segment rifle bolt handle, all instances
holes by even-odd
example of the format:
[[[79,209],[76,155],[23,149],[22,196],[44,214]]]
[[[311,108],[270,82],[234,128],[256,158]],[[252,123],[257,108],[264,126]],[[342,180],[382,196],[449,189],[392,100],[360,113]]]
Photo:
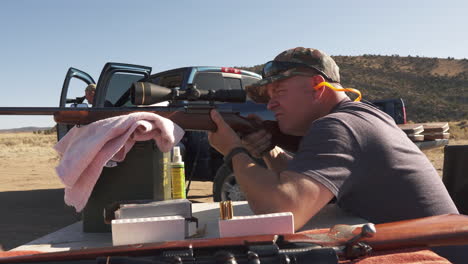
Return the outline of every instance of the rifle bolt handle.
[[[368,238],[373,237],[376,233],[377,231],[374,224],[370,223],[366,223],[368,224],[363,225],[361,231],[361,237],[364,238]]]

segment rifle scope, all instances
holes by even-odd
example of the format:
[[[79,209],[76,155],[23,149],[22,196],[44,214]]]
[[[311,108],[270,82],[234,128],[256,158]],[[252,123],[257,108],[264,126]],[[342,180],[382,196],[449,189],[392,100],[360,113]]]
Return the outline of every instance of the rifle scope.
[[[185,90],[173,89],[161,86],[148,82],[134,82],[130,89],[131,102],[135,105],[149,105],[165,101],[207,101],[230,102],[245,102],[246,98],[246,93],[242,90],[200,90],[196,88],[196,85],[191,85]]]

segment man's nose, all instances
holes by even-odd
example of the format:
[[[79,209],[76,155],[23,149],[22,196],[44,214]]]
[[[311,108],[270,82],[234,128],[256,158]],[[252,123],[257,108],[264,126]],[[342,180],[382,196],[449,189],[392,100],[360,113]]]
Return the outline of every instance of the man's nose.
[[[269,110],[274,110],[279,104],[277,100],[273,97],[270,97],[270,100],[268,101],[267,108]]]

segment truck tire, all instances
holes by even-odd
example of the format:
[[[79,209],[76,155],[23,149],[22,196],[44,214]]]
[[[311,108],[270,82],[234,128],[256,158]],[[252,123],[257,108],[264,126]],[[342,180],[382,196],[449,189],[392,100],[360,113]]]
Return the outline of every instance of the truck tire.
[[[213,182],[213,200],[216,202],[229,200],[236,201],[241,201],[246,200],[244,195],[241,190],[239,184],[237,184],[234,174],[229,168],[224,165],[222,165],[217,171],[216,175]]]

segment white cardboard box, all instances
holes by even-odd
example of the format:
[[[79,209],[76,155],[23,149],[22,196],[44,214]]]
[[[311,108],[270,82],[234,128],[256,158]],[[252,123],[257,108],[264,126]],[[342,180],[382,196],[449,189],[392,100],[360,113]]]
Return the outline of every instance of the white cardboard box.
[[[162,217],[135,218],[125,219],[120,219],[112,220],[112,240],[114,246],[121,245],[156,242],[166,241],[183,240],[185,239],[185,218],[181,216],[166,216]]]
[[[294,233],[294,223],[293,214],[290,212],[286,212],[282,213],[264,214],[259,215],[243,216],[233,217],[232,219],[224,220],[220,219],[218,223],[219,225],[219,231],[220,237],[229,237],[253,235],[282,234],[290,234]]]

